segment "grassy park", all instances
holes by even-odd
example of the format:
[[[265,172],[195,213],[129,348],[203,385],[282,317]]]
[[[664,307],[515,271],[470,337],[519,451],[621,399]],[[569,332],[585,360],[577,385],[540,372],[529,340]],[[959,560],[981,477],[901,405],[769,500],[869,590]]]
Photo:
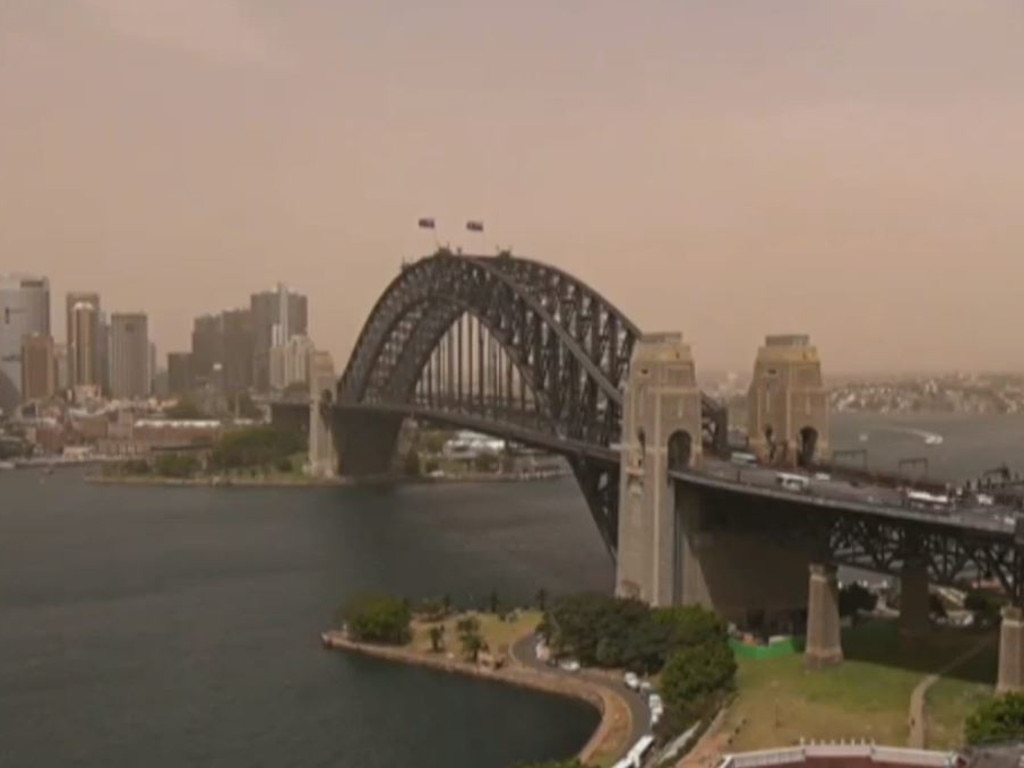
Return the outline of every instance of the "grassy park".
[[[891,745],[907,744],[911,693],[922,680],[993,637],[965,630],[935,629],[928,640],[908,645],[899,636],[897,623],[888,621],[871,621],[844,632],[843,643],[847,661],[835,668],[817,672],[805,671],[801,654],[761,660],[740,659],[737,680],[737,694],[727,716],[725,730],[735,734],[728,750],[739,751],[798,743],[800,739],[867,739]],[[990,642],[990,647],[936,683],[926,701],[928,745],[942,748],[959,742],[961,723],[973,704],[991,692],[994,673],[995,644]]]
[[[480,635],[488,648],[497,653],[507,653],[509,645],[533,631],[540,623],[542,616],[540,611],[519,611],[513,620],[503,620],[499,615],[492,613],[477,613],[473,614],[479,622]],[[412,639],[409,644],[411,648],[426,653],[432,653],[431,628],[440,625],[444,627],[445,648],[455,653],[459,652],[459,633],[457,627],[459,621],[469,614],[453,614],[438,622],[429,622],[416,619],[411,623]]]

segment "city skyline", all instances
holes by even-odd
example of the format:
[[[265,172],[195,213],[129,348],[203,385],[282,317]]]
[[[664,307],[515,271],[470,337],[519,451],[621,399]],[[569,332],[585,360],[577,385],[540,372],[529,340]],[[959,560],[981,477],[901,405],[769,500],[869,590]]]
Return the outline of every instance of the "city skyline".
[[[372,305],[404,260],[430,252],[434,239],[414,228],[417,217],[436,217],[441,241],[491,253],[500,244],[583,277],[647,331],[682,330],[704,370],[746,370],[763,333],[808,331],[825,352],[829,370],[1018,368],[1016,263],[1024,236],[1016,205],[1024,195],[1024,177],[1011,171],[1024,146],[1024,10],[1017,2],[900,4],[791,0],[766,5],[709,3],[625,5],[538,3],[427,8],[401,1],[390,11],[360,4],[191,3],[80,0],[58,5],[12,0],[0,9],[0,84],[8,109],[0,131],[0,252],[5,263],[50,275],[56,292],[99,285],[109,306],[146,305],[162,350],[185,349],[192,317],[256,285],[272,285],[281,275],[309,290],[312,332],[342,362]],[[469,218],[487,223],[482,237],[461,229]],[[479,56],[494,50],[525,52],[518,56]]]

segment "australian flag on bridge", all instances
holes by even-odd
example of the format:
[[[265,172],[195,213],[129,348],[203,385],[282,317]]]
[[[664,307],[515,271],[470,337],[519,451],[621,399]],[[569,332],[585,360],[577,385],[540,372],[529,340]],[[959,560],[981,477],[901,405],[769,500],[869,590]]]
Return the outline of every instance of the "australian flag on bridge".
[[[420,218],[418,221],[418,227],[422,229],[435,229],[435,218]]]
[[[466,228],[468,231],[477,232],[483,232],[484,228],[484,225],[482,221],[475,220],[467,221]]]

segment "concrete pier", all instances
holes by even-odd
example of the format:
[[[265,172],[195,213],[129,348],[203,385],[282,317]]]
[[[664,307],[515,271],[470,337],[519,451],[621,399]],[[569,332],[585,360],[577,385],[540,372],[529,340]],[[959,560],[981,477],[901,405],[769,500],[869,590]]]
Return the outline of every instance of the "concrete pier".
[[[1005,606],[1002,613],[1000,636],[998,678],[996,690],[998,694],[1024,691],[1024,613],[1020,607]]]
[[[809,669],[819,669],[841,663],[843,659],[841,643],[837,577],[836,565],[820,563],[813,563],[810,567],[805,663]]]
[[[631,361],[623,416],[618,559],[615,591],[621,596],[635,597],[656,606],[674,605],[680,600],[678,570],[680,556],[674,495],[668,472],[670,468],[684,469],[700,462],[702,449],[701,395],[696,382],[694,361],[690,348],[678,333],[647,334],[638,341]]]
[[[930,630],[930,600],[927,561],[921,557],[908,557],[903,564],[900,577],[900,634],[906,640],[918,640],[927,636]]]

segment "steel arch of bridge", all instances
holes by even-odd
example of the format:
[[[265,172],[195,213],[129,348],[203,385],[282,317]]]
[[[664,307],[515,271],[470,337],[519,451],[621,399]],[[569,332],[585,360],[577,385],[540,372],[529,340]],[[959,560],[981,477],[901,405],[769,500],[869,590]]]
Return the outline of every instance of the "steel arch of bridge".
[[[360,334],[336,391],[336,407],[402,414],[469,427],[565,455],[578,481],[600,532],[612,554],[617,549],[619,462],[615,444],[620,440],[623,393],[632,351],[641,331],[601,294],[560,269],[506,253],[495,256],[460,255],[443,250],[405,266],[379,298]],[[443,338],[464,315],[473,316],[500,346],[530,393],[530,400],[496,403],[470,392],[445,401],[417,402],[416,391],[425,367]],[[705,397],[705,438],[712,441],[724,439],[723,409]],[[461,334],[456,366],[462,366]]]

